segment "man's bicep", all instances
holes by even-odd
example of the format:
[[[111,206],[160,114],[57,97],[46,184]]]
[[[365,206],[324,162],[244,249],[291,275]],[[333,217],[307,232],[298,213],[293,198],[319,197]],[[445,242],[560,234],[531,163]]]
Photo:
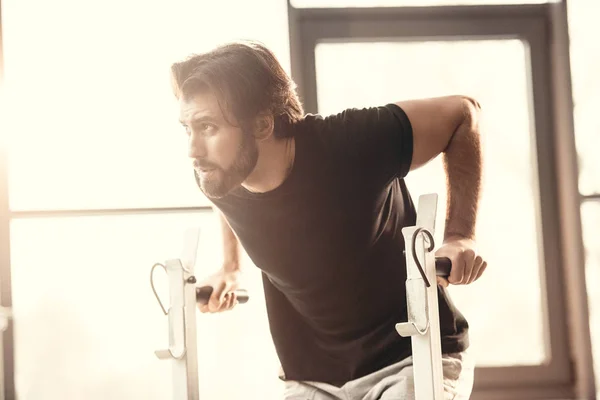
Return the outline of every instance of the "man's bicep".
[[[396,103],[407,115],[412,127],[413,135],[413,148],[412,161],[410,169],[413,170],[427,164],[445,150],[450,142],[454,133],[464,120],[472,108],[479,108],[479,103],[468,97],[459,95],[442,97],[401,101]]]

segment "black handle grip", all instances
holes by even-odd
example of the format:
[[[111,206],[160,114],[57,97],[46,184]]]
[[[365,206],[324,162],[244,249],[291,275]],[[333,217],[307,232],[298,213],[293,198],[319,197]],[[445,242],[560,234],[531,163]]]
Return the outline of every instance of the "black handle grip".
[[[435,261],[436,271],[436,275],[439,276],[446,278],[450,275],[451,267],[452,269],[452,264],[451,260],[447,257],[436,257]]]
[[[213,287],[209,286],[205,286],[201,287],[196,287],[196,301],[201,304],[207,304],[213,291]],[[243,289],[239,289],[234,291],[237,301],[241,304],[248,302],[249,298],[248,292]]]

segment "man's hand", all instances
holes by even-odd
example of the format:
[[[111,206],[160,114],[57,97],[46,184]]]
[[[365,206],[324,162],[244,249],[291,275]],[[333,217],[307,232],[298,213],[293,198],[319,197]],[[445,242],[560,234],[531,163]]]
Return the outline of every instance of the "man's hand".
[[[197,304],[201,313],[215,313],[227,311],[233,309],[238,303],[236,296],[234,291],[239,288],[239,280],[240,270],[233,270],[229,268],[223,267],[215,273],[196,285],[197,287],[210,286],[213,288],[213,292],[209,300],[208,304]]]
[[[452,262],[452,268],[448,280],[438,277],[438,284],[447,287],[449,283],[456,285],[463,285],[472,283],[480,277],[487,267],[487,263],[477,252],[475,243],[473,240],[461,238],[447,238],[444,243],[436,252],[436,257],[448,257]]]

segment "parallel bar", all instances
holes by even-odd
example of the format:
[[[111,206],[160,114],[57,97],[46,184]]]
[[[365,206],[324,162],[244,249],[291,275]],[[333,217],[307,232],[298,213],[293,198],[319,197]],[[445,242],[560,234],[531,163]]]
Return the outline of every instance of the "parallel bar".
[[[196,287],[192,284],[186,284],[184,293],[185,299],[184,311],[185,325],[186,364],[186,373],[188,400],[198,400],[200,395],[199,390],[198,350],[197,343],[197,336],[196,313],[197,309],[196,296]],[[186,280],[192,275],[184,271],[184,277]]]
[[[184,302],[185,340],[186,354],[185,358],[186,366],[186,380],[187,400],[199,400],[199,381],[198,360],[197,333],[196,314],[197,310],[196,295],[196,284],[185,283],[184,290]],[[195,269],[196,259],[201,231],[201,228],[191,228],[186,231],[181,256],[181,261],[184,268],[184,275],[183,277],[186,283],[195,274]]]
[[[417,400],[442,400],[444,396],[440,330],[435,260],[434,253],[425,250],[431,244],[424,241],[423,234],[418,234],[415,238],[415,234],[421,227],[434,235],[436,211],[437,211],[437,194],[420,195],[418,206],[416,226],[402,228],[406,246],[406,263],[407,273],[406,288],[408,319],[408,323],[400,323],[395,326],[401,336],[411,336],[413,363],[415,396]],[[412,252],[414,240],[416,255],[424,267],[426,276],[431,285],[427,288],[423,278],[420,273]]]
[[[433,387],[433,397],[422,396],[416,398],[420,400],[426,400],[431,399],[440,400],[444,400],[440,324],[439,320],[438,297],[438,289],[435,264],[435,257],[433,252],[425,252],[423,257],[425,270],[427,278],[432,285],[426,289],[426,310],[430,328],[425,337],[418,338],[413,336],[412,340],[413,346],[413,351],[424,355],[428,353],[428,367],[432,373]],[[420,195],[418,205],[416,226],[425,228],[435,236],[435,226],[437,211],[438,198],[437,194]],[[421,234],[419,242],[421,250],[426,248]],[[415,372],[417,368],[417,364],[415,364]]]
[[[97,216],[120,215],[150,214],[171,213],[207,212],[212,212],[212,206],[198,206],[196,207],[170,207],[148,208],[133,208],[111,209],[94,209],[72,210],[34,210],[12,211],[8,211],[9,219],[37,218],[78,217]]]
[[[196,319],[196,280],[194,276],[194,271],[199,241],[200,231],[199,227],[186,230],[181,257],[182,258],[167,260],[164,265],[169,279],[169,300],[168,311],[169,343],[168,349],[155,351],[156,356],[160,359],[171,363],[171,370],[173,394],[171,400],[199,400],[199,388],[198,365]]]
[[[170,287],[170,303],[168,315],[169,329],[169,349],[177,359],[169,358],[168,362],[172,363],[172,370],[173,400],[199,400],[198,370],[195,315],[196,309],[195,285],[186,282],[193,274],[193,266],[185,268],[182,264],[182,260],[175,259],[166,261],[166,266],[169,277]]]
[[[167,362],[172,363],[172,382],[174,391],[173,400],[189,400],[187,380],[187,359],[185,339],[185,283],[183,275],[184,273],[180,259],[167,260],[165,264],[169,279],[169,286],[170,302],[168,312],[169,336],[169,349],[172,353],[174,357],[180,357],[177,359],[169,358]]]

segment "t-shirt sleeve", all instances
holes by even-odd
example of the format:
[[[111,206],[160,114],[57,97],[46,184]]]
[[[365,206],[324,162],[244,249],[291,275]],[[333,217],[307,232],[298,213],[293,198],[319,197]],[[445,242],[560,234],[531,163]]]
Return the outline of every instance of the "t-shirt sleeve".
[[[406,113],[395,103],[382,106],[359,109],[354,108],[345,110],[341,113],[329,116],[323,119],[319,134],[322,141],[337,162],[348,166],[355,171],[362,171],[371,175],[377,174],[379,178],[388,181],[398,177],[403,178],[408,174],[412,160],[413,150],[413,136],[412,127]]]

